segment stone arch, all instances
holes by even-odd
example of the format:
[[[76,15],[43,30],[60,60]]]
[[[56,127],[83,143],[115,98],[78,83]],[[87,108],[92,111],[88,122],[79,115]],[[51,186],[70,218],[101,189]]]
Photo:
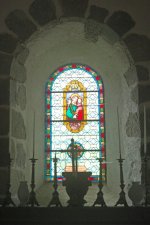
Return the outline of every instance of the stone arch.
[[[29,52],[27,48],[19,44],[15,51],[15,55],[14,60],[12,53],[14,53],[14,49],[16,48],[16,44],[18,43],[15,38],[11,37],[8,35],[2,35],[2,39],[0,41],[3,40],[10,45],[9,50],[7,45],[1,45],[0,50],[2,51],[0,54],[0,73],[2,78],[0,81],[3,87],[3,77],[5,76],[9,81],[10,68],[12,68],[10,72],[19,76],[12,80],[13,85],[11,85],[15,90],[22,81],[24,83],[26,79],[26,75],[23,75],[24,78],[20,78],[20,75],[26,74],[24,67],[25,60]],[[99,23],[106,18],[106,10],[103,17],[100,22],[97,18],[93,18],[92,14],[94,15],[91,10],[91,16],[92,20],[85,20],[85,27],[87,26],[85,32],[88,36],[92,35],[92,41],[97,41],[101,33],[105,38],[111,42],[108,43],[114,44],[118,42],[118,40],[123,40],[127,44],[128,48],[137,64],[140,61],[144,61],[149,59],[149,53],[145,47],[146,56],[139,56],[140,50],[134,52],[134,50],[138,49],[138,45],[134,45],[136,41],[131,41],[135,38],[127,38],[123,39],[121,38],[109,28],[109,26],[104,25],[104,27]],[[15,11],[6,18],[6,22],[10,30],[14,32],[19,38],[21,42],[29,38],[31,35],[36,36],[36,34],[32,34],[37,30],[36,25],[31,24],[25,14],[21,15],[19,11]],[[133,76],[134,67],[135,66],[131,67],[125,75],[128,84],[131,84],[131,90],[136,83],[130,82],[132,74]],[[16,25],[17,24],[21,24],[22,22],[26,24],[27,34],[23,31],[17,31],[20,29],[20,25],[14,27],[14,23],[10,23],[10,21],[13,17],[15,19],[11,21],[17,21]],[[2,106],[5,105],[9,113],[9,100],[6,98],[1,105],[1,111],[5,111]],[[70,14],[70,8],[65,9],[66,5],[62,3],[64,14],[66,16],[68,16],[68,9]],[[88,6],[84,3],[81,17],[84,17],[87,7]],[[3,147],[3,143],[6,143],[5,146],[8,150],[8,143],[9,139],[8,137],[4,140],[1,141]],[[8,81],[4,94],[6,91],[6,97],[9,93],[9,83]],[[75,10],[73,15],[78,17],[78,10]],[[21,115],[25,114],[19,108],[15,108],[16,111],[20,110]],[[14,103],[16,99],[16,91],[11,91],[14,93]],[[33,29],[28,29],[27,23],[30,23],[29,28]],[[147,43],[149,43],[149,39],[146,37]],[[17,65],[15,70],[13,65]],[[143,97],[143,101],[145,101],[145,97]],[[12,58],[14,63],[12,65]],[[138,34],[133,36],[139,36]],[[17,80],[17,86],[15,83]],[[9,131],[9,127],[8,129],[7,134]],[[45,23],[43,22],[42,26]],[[8,120],[8,117],[5,119]],[[71,6],[66,6],[69,7]],[[89,37],[88,38],[90,41]]]
[[[85,38],[84,27],[84,21],[76,21],[68,18],[63,20],[61,24],[49,25],[43,28],[42,32],[33,35],[26,44],[26,48],[29,52],[24,65],[21,65],[22,69],[25,68],[27,79],[23,84],[26,86],[27,91],[27,100],[26,107],[23,111],[16,106],[15,110],[20,112],[24,120],[26,132],[32,138],[32,123],[31,124],[32,116],[32,99],[36,105],[39,100],[40,105],[43,105],[41,97],[37,94],[37,98],[33,93],[32,90],[36,90],[33,81],[37,76],[41,80],[41,84],[45,81],[48,74],[60,65],[75,60],[80,60],[80,63],[89,64],[98,71],[100,71],[100,64],[105,83],[107,83],[106,88],[107,98],[107,108],[106,113],[107,117],[106,121],[107,133],[107,143],[112,143],[107,146],[110,150],[107,159],[112,159],[113,163],[111,169],[115,171],[116,177],[115,186],[112,185],[112,191],[115,191],[117,180],[119,177],[118,166],[115,162],[117,155],[117,146],[113,156],[111,154],[112,151],[111,146],[117,145],[118,139],[114,143],[113,141],[118,135],[116,127],[117,127],[117,121],[116,114],[117,102],[118,102],[116,92],[111,98],[116,104],[111,116],[108,113],[110,105],[112,104],[109,97],[109,87],[112,91],[120,85],[124,88],[118,90],[122,98],[124,103],[119,109],[121,115],[123,115],[122,134],[125,138],[122,142],[125,147],[125,156],[127,159],[124,167],[129,169],[132,164],[134,166],[126,172],[126,180],[128,180],[128,185],[133,179],[140,180],[140,162],[139,151],[140,143],[140,135],[139,131],[136,137],[129,137],[126,133],[126,123],[128,123],[127,127],[134,126],[134,124],[128,122],[128,116],[130,117],[130,113],[138,113],[137,103],[132,105],[132,101],[130,98],[130,93],[135,84],[130,83],[128,86],[127,80],[132,73],[136,78],[136,71],[132,60],[129,61],[127,48],[120,41],[117,34],[111,43],[111,39],[105,29],[109,29],[108,25],[103,25],[103,29],[102,32],[95,44],[92,42]],[[57,35],[65,38],[64,41],[68,43],[68,33],[71,28],[73,39],[69,39],[72,43],[69,48],[67,47],[63,49],[59,48],[59,58],[54,50],[53,55],[48,54],[44,61],[39,58],[41,54],[43,59],[43,53],[40,49],[36,50],[35,44],[40,43],[36,46],[41,46],[40,42],[46,43],[49,39],[49,52],[53,52],[51,50],[52,45],[50,44],[53,36],[53,39]],[[118,60],[118,55],[125,60],[124,61],[120,60],[123,70],[119,66],[114,73],[109,69],[107,72],[106,64],[104,63],[106,55],[105,49],[109,49],[112,54],[116,54]],[[104,45],[103,52],[103,57],[97,51],[96,55],[97,61],[95,62],[95,57],[89,58],[81,52],[78,54],[79,49],[78,46],[83,46],[86,51],[94,53],[95,45],[96,44],[99,49]],[[40,136],[36,137],[38,149],[37,156],[39,159],[39,165],[37,165],[37,169],[43,165],[43,161],[44,156],[40,156],[43,147],[42,134],[40,131]],[[15,67],[21,59],[23,53],[20,52],[14,60],[11,72],[12,74]],[[37,186],[41,185],[43,181],[43,174],[41,170],[41,173],[37,174]],[[20,142],[24,142],[28,149],[32,149],[32,140],[31,138]],[[42,125],[44,121],[40,119],[36,119],[38,131],[42,129]],[[113,183],[111,177],[110,166],[108,172],[108,189],[109,187],[109,182]],[[41,64],[41,68],[44,72],[36,70],[37,66],[36,63]],[[111,127],[111,117],[115,119],[114,127]],[[42,86],[39,86],[38,91],[41,96],[42,94]],[[53,46],[57,46],[55,45],[61,42],[60,38],[57,42],[53,41]],[[26,152],[26,158],[30,157],[31,152]],[[112,66],[115,62],[109,64],[109,68],[113,68]],[[18,86],[22,85],[19,80],[16,85]],[[135,120],[135,125],[138,126],[138,120]],[[134,159],[136,151],[137,162]],[[133,147],[134,146],[136,147],[132,152],[130,151]],[[108,30],[114,35],[112,29]],[[30,174],[29,171],[26,170],[26,174]],[[76,27],[76,32],[72,29]],[[65,53],[65,57],[60,57]],[[37,114],[43,112],[39,110]],[[26,119],[30,117],[30,122]],[[66,58],[68,54],[70,59]],[[35,78],[31,77],[36,74]],[[80,54],[82,55],[85,57],[80,57]],[[126,78],[122,75],[126,74]],[[47,49],[46,44],[44,48]],[[40,77],[39,71],[42,75]],[[40,118],[38,114],[36,117]],[[113,132],[112,137],[110,134]],[[112,53],[116,51],[118,53]],[[110,78],[114,76],[114,79]],[[116,79],[118,75],[120,77]],[[30,177],[26,178],[30,180]],[[29,99],[30,95],[31,102]],[[137,82],[135,78],[135,83]],[[42,38],[47,37],[46,39]],[[72,51],[70,52],[71,47]],[[49,59],[49,62],[46,60]]]

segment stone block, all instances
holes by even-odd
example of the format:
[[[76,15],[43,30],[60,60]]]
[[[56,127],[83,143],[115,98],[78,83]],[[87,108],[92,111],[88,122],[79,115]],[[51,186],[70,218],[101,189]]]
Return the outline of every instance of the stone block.
[[[11,80],[10,85],[10,105],[15,107],[17,103],[16,102],[16,96],[17,88],[17,84],[15,80]]]
[[[97,22],[93,20],[89,19],[88,20],[87,19],[84,27],[85,37],[85,38],[90,41],[93,42],[94,42],[98,41],[98,37],[102,28],[102,25],[101,25]]]
[[[129,49],[130,53],[131,53],[133,58],[136,61],[134,62],[145,61],[149,61],[150,59],[150,40],[147,36],[136,34],[132,33],[134,34],[129,34],[125,39],[124,37],[124,41]]]
[[[141,135],[141,133],[139,123],[139,117],[137,113],[134,113],[130,112],[128,118],[127,122],[126,123],[126,133],[128,137],[140,137]]]
[[[63,11],[63,16],[68,17],[84,17],[88,4],[88,0],[81,0],[83,1],[79,0],[59,0],[60,3],[62,7]]]
[[[0,108],[0,135],[8,135],[9,133],[9,109],[5,108]]]
[[[26,106],[26,90],[25,86],[21,85],[20,85],[18,89],[16,97],[17,103],[20,107],[22,111],[23,110],[24,110]]]
[[[132,28],[135,26],[135,22],[132,18],[127,12],[121,11],[116,11],[118,12],[114,12],[111,17],[110,16],[108,20],[107,21],[107,25],[109,25],[119,36],[123,36],[126,33]]]
[[[100,23],[103,23],[106,17],[108,16],[109,12],[107,9],[95,6],[96,5],[91,5],[90,9],[90,13],[88,19],[91,19],[96,21]]]
[[[34,0],[29,9],[29,12],[31,15],[35,20],[37,22],[41,25],[44,25],[49,22],[55,19],[56,19],[56,11],[55,6],[53,2],[54,1],[48,0]]]
[[[26,80],[26,70],[24,66],[25,65],[23,65],[17,62],[19,61],[15,60],[12,65],[11,70],[11,76],[12,78],[20,83],[24,83]]]
[[[135,70],[135,67],[130,67],[124,75],[124,76],[129,87],[133,85],[137,82],[137,78]]]
[[[21,168],[24,169],[25,167],[26,159],[26,155],[23,144],[21,143],[17,143],[16,148],[16,166]]]
[[[150,101],[150,85],[149,84],[145,85],[140,85],[139,83],[139,103],[143,103],[149,101]]]
[[[10,14],[6,17],[5,22],[8,28],[16,34],[21,40],[25,40],[29,38],[37,29],[35,24],[28,18],[24,11],[16,9],[16,10],[13,11],[9,13]]]
[[[7,55],[3,53],[0,53],[0,74],[5,75],[9,75],[10,71],[11,63],[12,63],[12,59],[13,59],[11,55]]]
[[[24,65],[25,62],[29,54],[29,50],[27,48],[20,46],[16,49],[16,56],[15,56],[17,61],[18,61],[19,64]]]
[[[15,37],[10,34],[6,33],[1,33],[0,36],[0,51],[2,51],[8,53],[13,53],[16,47],[18,41]]]
[[[10,89],[9,91],[10,87],[10,81],[7,79],[0,79],[0,105],[9,105],[9,99]]]
[[[139,98],[138,91],[138,86],[135,86],[133,90],[131,92],[131,97],[132,101],[136,103],[137,105],[138,103]]]
[[[15,162],[16,154],[15,143],[13,139],[11,139],[10,146],[10,158],[12,159],[11,166],[14,166]]]
[[[137,74],[139,82],[140,81],[145,81],[149,80],[149,70],[145,67],[140,65],[136,65]]]
[[[12,110],[12,119],[11,123],[12,123],[11,129],[11,133],[13,137],[15,137],[19,139],[26,139],[26,133],[24,121],[23,117],[21,113],[14,110]]]
[[[103,38],[111,44],[113,45],[114,44],[118,41],[120,40],[120,38],[117,34],[117,33],[114,32],[111,28],[106,25],[103,25],[103,27],[101,33],[102,38]]]

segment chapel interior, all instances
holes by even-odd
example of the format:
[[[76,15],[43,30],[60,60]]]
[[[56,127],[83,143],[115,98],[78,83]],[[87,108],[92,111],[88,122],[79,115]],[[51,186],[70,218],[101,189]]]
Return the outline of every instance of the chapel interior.
[[[52,224],[91,224],[145,224],[149,224],[150,186],[150,25],[150,0],[24,0],[0,0],[0,7],[0,224]],[[27,201],[21,204],[20,197],[25,198],[24,189],[18,198],[18,191],[23,183],[28,190],[31,200],[29,206]],[[80,214],[73,220],[73,214]],[[93,207],[94,202],[98,203],[97,207]],[[81,198],[81,194],[84,188],[85,192]],[[79,196],[74,195],[77,189]],[[122,202],[116,203],[120,197]],[[79,152],[74,153],[74,149]],[[126,219],[129,214],[130,219]],[[49,214],[52,220],[47,216]]]

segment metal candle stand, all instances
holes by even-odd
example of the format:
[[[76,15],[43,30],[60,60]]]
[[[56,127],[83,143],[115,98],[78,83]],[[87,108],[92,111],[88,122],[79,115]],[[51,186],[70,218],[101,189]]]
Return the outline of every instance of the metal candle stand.
[[[93,206],[94,208],[95,206],[96,205],[101,205],[102,207],[106,207],[106,204],[104,200],[103,195],[102,188],[103,188],[102,173],[102,167],[103,159],[101,158],[96,160],[100,161],[99,162],[99,182],[98,186],[99,188],[99,192],[97,194],[97,198],[94,203]]]
[[[5,207],[11,205],[13,205],[15,208],[16,206],[11,197],[10,186],[11,188],[10,179],[10,170],[12,158],[11,160],[10,155],[9,153],[8,162],[8,182],[6,195],[3,202],[2,206]]]
[[[54,185],[53,183],[54,190],[52,198],[49,204],[48,203],[48,207],[51,207],[53,205],[57,207],[59,206],[62,207],[62,205],[59,199],[59,194],[57,190],[58,186],[57,179],[57,164],[58,158],[56,158],[56,154],[55,153],[55,158],[53,158],[54,166]]]
[[[34,207],[35,205],[39,206],[39,204],[36,198],[36,194],[34,190],[35,188],[35,162],[38,160],[34,158],[34,157],[30,159],[32,164],[32,169],[31,182],[31,186],[30,184],[31,188],[31,191],[29,195],[29,199],[27,203],[27,205],[31,205],[31,207]]]
[[[34,147],[35,139],[35,113],[34,111],[33,126],[33,157],[30,159],[32,164],[32,168],[31,181],[31,185],[30,185],[31,187],[31,191],[29,195],[29,201],[28,199],[27,205],[31,205],[31,207],[34,207],[35,205],[39,206],[39,204],[36,198],[36,194],[34,190],[35,188],[35,164],[37,160],[37,159],[34,158],[34,154],[35,146]]]
[[[119,199],[118,200],[115,205],[115,206],[120,205],[124,205],[125,207],[129,207],[128,206],[125,195],[124,189],[125,187],[123,173],[123,163],[124,159],[122,159],[121,152],[120,136],[119,122],[119,118],[118,111],[117,109],[118,122],[118,126],[119,142],[119,149],[120,157],[121,158],[117,159],[119,163],[120,169],[120,185],[121,191],[119,195],[120,195]]]
[[[120,185],[121,191],[119,195],[120,195],[120,196],[116,204],[115,205],[115,206],[120,205],[124,205],[125,207],[129,207],[128,206],[125,195],[124,189],[125,187],[123,175],[123,170],[122,166],[124,158],[123,160],[121,157],[121,153],[120,155],[120,159],[117,159],[119,163],[120,169]]]
[[[150,206],[150,195],[149,191],[150,185],[148,184],[147,177],[147,164],[150,159],[150,157],[147,157],[147,154],[145,154],[144,161],[145,175],[145,205],[144,203],[145,207],[146,207]]]
[[[147,153],[147,130],[146,119],[147,121],[146,109],[145,104],[143,109],[144,113],[144,119],[143,117],[144,123],[144,152],[145,154],[143,160],[144,167],[145,183],[145,207],[146,207],[150,205],[150,200],[149,202],[150,197],[149,192],[150,184],[148,184],[147,175],[148,175],[147,172],[147,164],[150,159],[150,158]]]

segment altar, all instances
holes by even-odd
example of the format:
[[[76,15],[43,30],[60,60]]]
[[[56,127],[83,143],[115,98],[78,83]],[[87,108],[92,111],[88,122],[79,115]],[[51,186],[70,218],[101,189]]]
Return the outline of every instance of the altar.
[[[70,207],[71,206],[85,206],[83,205],[87,202],[86,201],[84,198],[88,190],[88,187],[92,185],[92,183],[89,178],[93,174],[90,172],[75,172],[77,173],[69,172],[63,172],[62,174],[63,178],[64,176],[62,185],[66,187],[66,191],[70,198],[68,201]]]

